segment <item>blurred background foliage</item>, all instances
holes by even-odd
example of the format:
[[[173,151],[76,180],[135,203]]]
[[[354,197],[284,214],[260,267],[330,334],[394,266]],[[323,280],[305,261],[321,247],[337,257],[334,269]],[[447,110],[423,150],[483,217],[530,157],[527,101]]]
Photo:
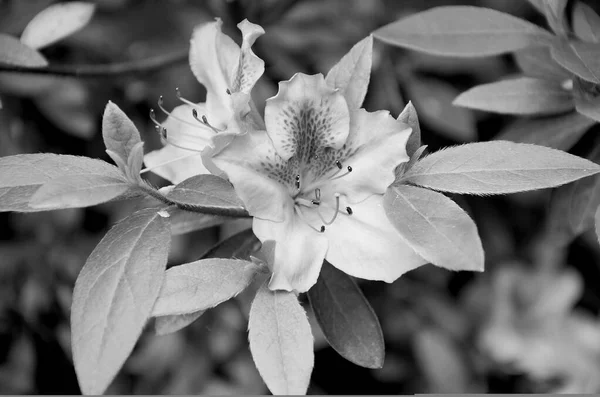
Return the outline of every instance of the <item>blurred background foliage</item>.
[[[454,197],[476,219],[486,253],[486,272],[481,274],[454,273],[427,265],[404,276],[395,283],[361,282],[361,287],[380,318],[386,341],[386,360],[382,370],[368,370],[349,363],[328,346],[309,311],[315,335],[316,360],[309,394],[401,394],[435,392],[523,393],[530,392],[600,392],[600,250],[593,230],[575,238],[558,238],[552,221],[561,214],[548,211],[552,190],[496,198]],[[226,33],[240,42],[236,24],[246,17],[266,30],[253,49],[266,63],[265,75],[254,91],[257,105],[276,93],[277,83],[297,73],[325,73],[353,44],[377,28],[402,17],[438,5],[469,4],[497,9],[543,25],[544,20],[527,1],[481,0],[371,0],[207,0],[93,0],[98,7],[90,24],[65,40],[42,50],[52,65],[113,64],[171,53],[186,53],[193,26],[220,16]],[[87,256],[112,224],[130,212],[134,203],[116,202],[90,208],[26,214],[0,213],[0,394],[79,394],[70,353],[69,308],[74,281]],[[103,108],[109,99],[118,104],[140,128],[147,152],[161,145],[147,114],[162,94],[167,108],[176,106],[175,88],[192,101],[202,101],[204,94],[183,57],[181,62],[150,72],[80,78],[0,73],[0,156],[28,153],[48,152],[96,157],[108,160],[99,130]],[[157,337],[150,325],[107,394],[268,394],[253,364],[247,344],[247,316],[252,290],[220,305],[180,332]],[[511,56],[464,59],[435,57],[376,43],[370,89],[364,106],[369,110],[388,109],[396,117],[408,100],[412,100],[420,116],[424,142],[431,151],[452,144],[491,139],[516,118],[452,107],[451,102],[462,90],[514,74],[518,70]],[[174,264],[197,259],[208,248],[241,226],[227,225],[174,237],[170,260]],[[54,1],[50,0],[0,0],[0,32],[18,36],[32,17]],[[570,152],[585,156],[595,144],[598,126],[594,126]],[[152,175],[151,182],[162,186],[167,182]]]

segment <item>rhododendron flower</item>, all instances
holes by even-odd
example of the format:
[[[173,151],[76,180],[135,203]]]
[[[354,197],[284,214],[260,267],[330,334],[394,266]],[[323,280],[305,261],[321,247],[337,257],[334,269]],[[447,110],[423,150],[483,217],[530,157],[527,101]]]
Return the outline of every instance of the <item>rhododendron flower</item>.
[[[221,32],[222,20],[218,20],[202,25],[195,30],[191,39],[189,58],[191,69],[196,78],[207,89],[206,102],[196,104],[182,98],[178,90],[178,98],[185,103],[177,107],[170,113],[162,107],[162,97],[158,105],[168,116],[164,123],[158,123],[152,113],[152,117],[161,133],[165,144],[164,148],[146,154],[144,160],[147,168],[176,184],[194,175],[208,173],[202,162],[201,153],[208,145],[219,145],[212,140],[218,132],[242,130],[244,122],[253,122],[260,126],[262,122],[251,105],[250,93],[253,87],[264,71],[264,62],[252,52],[251,47],[256,39],[265,32],[262,28],[245,20],[238,24],[243,37],[241,48],[229,37]]]
[[[405,146],[412,129],[394,118],[387,111],[369,112],[350,105],[342,91],[328,84],[322,74],[312,75],[296,74],[288,81],[279,83],[279,93],[266,101],[265,130],[251,130],[235,137],[231,143],[211,158],[214,164],[226,174],[253,217],[253,231],[262,242],[275,241],[274,258],[270,264],[273,274],[269,285],[271,289],[306,291],[316,282],[324,259],[348,274],[365,279],[392,282],[404,273],[425,263],[402,239],[385,214],[383,206],[383,194],[394,179],[394,170],[397,165],[408,160]]]

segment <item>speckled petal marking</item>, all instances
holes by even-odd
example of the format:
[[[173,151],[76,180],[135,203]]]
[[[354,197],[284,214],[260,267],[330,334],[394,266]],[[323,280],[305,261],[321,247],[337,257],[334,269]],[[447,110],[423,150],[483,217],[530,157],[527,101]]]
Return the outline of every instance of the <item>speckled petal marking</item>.
[[[257,38],[265,33],[264,29],[260,26],[252,23],[245,19],[237,25],[242,33],[243,41],[236,71],[234,75],[233,85],[230,91],[237,92],[249,93],[257,81],[262,75],[264,71],[264,61],[254,54],[251,48]]]

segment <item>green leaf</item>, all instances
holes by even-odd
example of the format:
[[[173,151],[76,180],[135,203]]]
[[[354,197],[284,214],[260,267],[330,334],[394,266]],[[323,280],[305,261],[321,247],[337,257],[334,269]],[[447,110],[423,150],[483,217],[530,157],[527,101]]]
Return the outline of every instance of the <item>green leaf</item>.
[[[22,43],[17,39],[11,36],[1,33],[0,34],[0,63],[12,65],[31,67],[43,67],[48,65],[48,62],[42,54]]]
[[[152,313],[153,317],[178,314],[187,314],[211,308],[239,294],[252,282],[259,268],[252,262],[240,260],[215,258],[201,260],[173,267],[166,271],[164,282],[159,296],[156,302]]]
[[[207,213],[210,213],[211,209],[230,210],[233,216],[247,213],[240,198],[237,195],[231,184],[226,180],[217,176],[208,174],[202,174],[187,179],[175,186],[172,191],[167,194],[168,199],[184,207],[200,208]]]
[[[421,121],[444,136],[454,140],[462,142],[475,140],[477,136],[475,121],[472,110],[467,109],[457,108],[453,106],[453,101],[459,93],[457,89],[441,80],[430,78],[419,77],[410,80],[406,82],[406,89],[419,111]]]
[[[261,248],[261,244],[251,228],[240,232],[218,243],[201,256],[201,258],[234,258],[244,260],[250,260],[250,256]]]
[[[373,36],[369,36],[355,44],[349,52],[335,65],[331,68],[326,77],[326,82],[331,86],[339,89],[344,96],[348,105],[351,110],[360,108],[364,100],[367,90],[370,78],[372,59]]]
[[[199,318],[205,311],[197,311],[199,312],[177,315],[171,315],[156,317],[155,320],[155,333],[161,336],[176,332],[188,326]]]
[[[414,106],[410,100],[398,117],[397,120],[405,123],[411,127],[412,131],[407,142],[406,147],[407,154],[411,157],[417,150],[421,145],[421,131],[418,117],[417,112]]]
[[[469,6],[444,6],[433,8],[407,17],[378,29],[374,33],[375,37],[389,44],[421,51],[437,55],[468,57],[477,57],[501,54],[532,46],[547,45],[551,42],[552,36],[549,32],[524,20],[505,13],[485,8]]]
[[[573,7],[573,28],[575,35],[584,41],[599,43],[600,41],[600,16],[590,7],[586,4],[580,1],[576,1]]]
[[[600,207],[597,208],[595,215],[595,229],[596,235],[598,239],[599,243],[600,243]]]
[[[567,232],[568,236],[575,237],[590,229],[594,224],[595,214],[597,209],[600,204],[600,175],[594,175],[576,181],[556,189],[553,193],[551,205],[551,221],[555,227]],[[598,147],[590,154],[590,158],[596,163],[600,162],[600,147]]]
[[[48,154],[24,154],[22,155],[9,156],[0,158],[0,211],[15,211],[24,212],[39,211],[40,209],[29,207],[29,202],[31,198],[42,185],[53,180],[61,178],[95,175],[103,175],[107,177],[117,179],[122,178],[117,168],[103,161],[80,156]]]
[[[128,163],[130,155],[134,147],[141,142],[140,134],[134,124],[120,108],[115,104],[109,100],[104,112],[102,122],[102,135],[106,149],[116,153],[120,157],[123,162]],[[142,164],[139,162],[140,170]],[[126,172],[126,170],[121,171]]]
[[[556,40],[551,48],[551,56],[562,66],[583,79],[596,83],[600,83],[600,45],[593,43],[589,43],[577,41],[560,40]]]
[[[567,35],[569,29],[566,22],[565,14],[565,10],[569,0],[546,0],[543,2],[544,6],[544,13],[549,25],[552,29],[557,35],[563,36]]]
[[[442,194],[417,187],[404,185],[390,187],[384,196],[384,208],[389,219],[407,243],[421,256],[435,265],[451,270],[484,271],[484,253],[475,223],[459,206],[450,199]]]
[[[307,293],[316,318],[329,344],[342,356],[355,364],[368,368],[382,368],[385,355],[385,345],[382,332],[377,316],[357,285],[352,278],[325,261],[316,284]]]
[[[555,114],[565,112],[574,108],[574,103],[571,92],[566,90],[557,82],[526,77],[507,80],[476,86],[458,96],[454,101],[454,105],[481,110],[506,114],[527,115],[534,115]]]
[[[157,213],[155,209],[144,209],[129,216],[112,228],[101,241],[90,255],[77,279],[74,290],[71,317],[73,359],[81,390],[86,394],[101,394],[108,386],[132,350],[149,316],[162,284],[170,243],[170,237],[168,220]]]
[[[597,85],[580,79],[575,79],[573,84],[575,104],[576,111],[581,114],[594,121],[600,122],[600,97],[597,93]]]
[[[179,208],[169,209],[171,228],[171,235],[180,235],[222,224],[224,222],[229,219],[226,217],[190,212]]]
[[[87,174],[83,175],[72,175],[56,178],[42,185],[31,198],[29,205],[32,208],[39,210],[45,210],[71,208],[78,208],[92,206],[109,201],[122,195],[130,190],[130,186],[128,182],[121,177],[117,178],[100,174]]]
[[[572,78],[572,75],[558,64],[553,58],[548,47],[534,47],[518,50],[513,54],[517,64],[524,74],[530,77],[538,78],[548,80],[556,81],[561,83]]]
[[[557,150],[540,146],[502,141],[492,141],[467,144],[443,149],[425,157],[414,165],[404,177],[405,181],[431,189],[455,193],[485,195],[514,193],[558,186],[600,172],[600,166],[588,160]]]
[[[26,26],[21,36],[21,41],[32,48],[39,49],[46,47],[71,35],[86,26],[93,16],[95,9],[95,4],[84,2],[74,1],[72,2],[53,4],[36,15]]]
[[[539,145],[561,150],[568,150],[575,144],[576,144],[585,133],[594,123],[594,121],[576,112],[572,112],[567,114],[533,119],[527,118],[522,118],[518,119],[500,132],[494,139],[497,140],[506,140],[521,143],[526,143]]]
[[[262,378],[273,395],[306,394],[314,362],[313,339],[310,326],[304,310],[293,292],[268,290],[268,280],[258,291],[251,307],[248,324],[250,349],[255,364]]]

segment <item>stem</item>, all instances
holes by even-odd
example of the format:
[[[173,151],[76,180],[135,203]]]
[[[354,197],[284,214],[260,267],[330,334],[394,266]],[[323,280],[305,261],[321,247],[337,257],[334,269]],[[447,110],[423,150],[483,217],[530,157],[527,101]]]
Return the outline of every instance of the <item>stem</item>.
[[[50,65],[46,67],[29,67],[17,65],[0,64],[0,71],[28,74],[80,77],[107,77],[130,74],[149,72],[183,62],[188,58],[188,49],[181,51],[149,58],[120,63],[93,65],[95,64],[72,65]]]
[[[144,193],[168,205],[175,206],[183,210],[190,212],[236,218],[246,218],[250,217],[249,213],[244,209],[209,207],[194,206],[172,201],[158,191],[145,184],[139,184],[138,186]]]

